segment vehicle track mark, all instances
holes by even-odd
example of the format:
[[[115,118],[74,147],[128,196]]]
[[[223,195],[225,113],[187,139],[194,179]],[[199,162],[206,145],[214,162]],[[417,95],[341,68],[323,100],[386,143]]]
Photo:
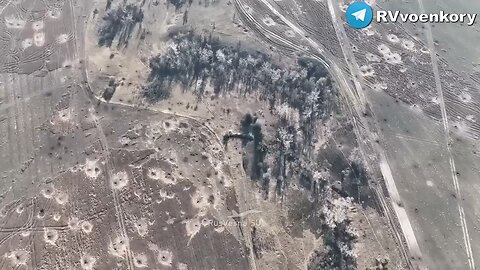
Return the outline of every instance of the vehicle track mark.
[[[111,190],[113,196],[115,209],[118,223],[121,235],[124,239],[128,239],[128,237],[125,225],[125,219],[122,207],[119,201],[118,194],[116,190],[110,188],[110,181],[112,177],[111,173],[114,173],[115,164],[113,164],[113,160],[111,157],[108,146],[108,142],[98,117],[94,116],[95,110],[93,106],[95,99],[91,92],[87,89],[79,85],[83,90],[86,96],[90,99],[91,103],[90,109],[91,111],[91,117],[93,118],[94,122],[103,150],[103,155],[105,159],[105,171],[106,179],[105,183]],[[133,255],[131,250],[129,244],[126,245],[126,250],[128,269],[134,269],[133,259]],[[72,18],[71,22],[73,23],[74,33],[78,34],[78,31],[75,19],[77,18],[73,5],[72,0],[69,0],[68,3],[71,10]],[[75,38],[74,43],[74,53],[77,57],[81,56],[79,48],[83,44],[79,44]],[[86,74],[85,65],[82,69],[82,73]],[[74,79],[74,84],[76,84],[76,79]],[[83,45],[83,51],[85,48]],[[82,55],[86,55],[85,53]]]
[[[475,264],[467,225],[464,210],[461,202],[462,200],[462,196],[459,185],[456,168],[455,161],[453,157],[450,142],[451,142],[449,122],[445,104],[438,64],[437,56],[435,50],[433,35],[430,23],[426,23],[426,28],[425,30],[426,34],[431,58],[437,92],[441,111],[443,127],[444,129],[445,143],[448,155],[452,179],[458,201],[457,202],[460,218],[465,247],[468,259],[469,269],[475,270]],[[420,11],[425,14],[425,9],[423,4],[423,0],[418,0]]]

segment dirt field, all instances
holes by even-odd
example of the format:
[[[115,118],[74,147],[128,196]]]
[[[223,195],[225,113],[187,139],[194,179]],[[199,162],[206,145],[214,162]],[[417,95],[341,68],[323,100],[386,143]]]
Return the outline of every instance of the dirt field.
[[[388,269],[405,269],[411,266],[401,230],[383,181],[371,135],[361,131],[372,127],[375,120],[359,120],[373,98],[356,89],[342,74],[348,67],[327,2],[265,1],[193,1],[189,3],[170,1],[20,1],[0,1],[2,18],[0,94],[0,167],[2,176],[0,224],[0,269],[325,269],[330,257],[352,257],[351,265],[330,263],[332,269],[381,269],[388,261]],[[214,86],[208,84],[200,96],[194,91],[172,83],[169,98],[154,102],[146,100],[143,92],[150,77],[152,57],[175,51],[174,33],[186,31],[217,38],[224,48],[241,48],[241,54],[264,55],[280,70],[287,70],[305,56],[326,66],[332,83],[324,111],[309,131],[301,125],[302,113],[284,101],[273,104],[255,89],[247,93],[233,91],[217,94]],[[283,177],[274,177],[274,165],[256,180],[251,174],[256,148],[243,140],[232,139],[225,144],[225,135],[236,133],[247,113],[252,114],[261,126],[267,151],[264,164],[275,164],[278,150],[277,134],[284,119],[288,120],[293,142],[314,134],[311,145],[295,152],[302,157],[301,163],[284,157]],[[427,119],[439,119],[439,106],[430,103],[436,90],[431,88],[418,98],[414,89],[397,97],[404,103],[424,111]],[[115,34],[110,46],[100,43],[107,16],[123,16],[120,11],[136,12],[141,9],[141,16],[125,15],[120,31],[112,24]],[[390,70],[374,67],[356,57],[367,85],[393,96],[392,88],[368,79],[368,75]],[[424,209],[405,203],[408,214]],[[429,54],[419,53],[415,63],[427,61]],[[316,170],[312,177],[303,175],[311,166]],[[423,225],[415,220],[413,224],[416,234]],[[474,125],[463,136],[475,136]],[[402,185],[398,185],[403,200],[407,199]],[[352,189],[349,176],[359,181]],[[420,243],[421,250],[428,249],[428,244]],[[399,60],[392,56],[387,65]],[[407,42],[403,46],[421,46]],[[353,41],[353,33],[345,33]]]

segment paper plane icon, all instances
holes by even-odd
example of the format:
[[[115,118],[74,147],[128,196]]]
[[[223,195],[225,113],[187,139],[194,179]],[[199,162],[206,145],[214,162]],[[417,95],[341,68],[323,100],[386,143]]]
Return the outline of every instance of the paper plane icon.
[[[352,13],[351,15],[352,15],[357,19],[355,20],[359,20],[364,21],[365,19],[366,12],[367,10],[365,9],[363,9]]]

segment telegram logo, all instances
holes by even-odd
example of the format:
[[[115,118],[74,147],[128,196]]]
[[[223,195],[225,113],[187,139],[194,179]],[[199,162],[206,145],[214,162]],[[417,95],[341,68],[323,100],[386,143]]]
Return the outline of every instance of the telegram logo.
[[[358,29],[367,27],[371,22],[373,18],[373,12],[371,6],[364,2],[354,2],[350,4],[346,10],[346,20],[347,22],[351,27],[358,28]]]

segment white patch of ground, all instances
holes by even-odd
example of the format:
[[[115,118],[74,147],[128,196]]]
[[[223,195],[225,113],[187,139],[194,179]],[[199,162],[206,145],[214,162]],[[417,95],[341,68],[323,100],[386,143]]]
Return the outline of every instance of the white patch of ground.
[[[265,17],[267,18],[262,19],[263,23],[268,26],[272,26],[276,25],[275,21],[270,17]]]
[[[208,198],[210,195],[206,188],[202,187],[194,193],[191,199],[192,206],[197,209],[199,210],[198,215],[199,216],[204,216],[206,213],[209,205]]]
[[[371,26],[368,26],[368,27],[361,29],[362,33],[366,36],[372,36],[376,33],[375,32]]]
[[[440,102],[438,96],[435,96],[431,98],[430,101],[431,102],[435,104],[440,104]]]
[[[401,40],[398,38],[399,37],[393,34],[388,34],[387,37],[388,40],[393,43],[397,43]]]
[[[56,9],[52,10],[50,10],[47,12],[47,16],[51,19],[56,19],[60,18],[61,14],[61,11]]]
[[[292,30],[288,30],[284,32],[285,36],[292,38],[294,38],[296,35],[294,31]]]
[[[42,196],[48,199],[52,199],[54,196],[56,191],[53,185],[54,184],[47,184],[41,189],[40,194],[41,192]]]
[[[472,97],[469,93],[463,92],[459,95],[459,98],[462,102],[467,103],[471,103],[472,101]]]
[[[165,266],[171,267],[173,259],[173,254],[171,251],[167,250],[160,249],[158,252],[158,254],[157,259],[159,263]]]
[[[175,179],[172,175],[168,176],[166,174],[162,169],[158,168],[149,168],[148,171],[147,176],[152,179],[154,180],[158,180],[164,183],[164,184],[171,185],[176,184],[176,180]]]
[[[452,125],[456,133],[461,136],[464,137],[468,138],[472,136],[468,135],[470,134],[470,130],[471,128],[468,123],[469,122],[463,121],[459,121],[461,122],[456,122]]]
[[[24,48],[24,50],[32,46],[33,44],[33,39],[28,38],[24,40],[23,40],[21,44],[23,50]]]
[[[96,262],[96,258],[88,254],[84,254],[80,259],[80,264],[82,268],[82,269],[87,270],[93,270]]]
[[[168,120],[163,122],[163,128],[166,134],[173,132],[178,131],[178,127],[179,125],[178,121],[170,120]]]
[[[30,259],[30,255],[28,251],[22,250],[16,250],[5,254],[5,257],[9,259],[11,265],[16,267],[21,266],[25,266]]]
[[[225,231],[225,226],[221,225],[217,226],[215,226],[214,229],[214,231],[218,233],[223,233],[221,232]]]
[[[148,266],[148,260],[146,255],[142,253],[138,254],[135,254],[133,260],[134,266],[137,268],[147,268]]]
[[[61,44],[66,43],[69,39],[69,35],[67,34],[62,34],[58,36],[56,40],[57,42],[57,43]]]
[[[195,218],[185,221],[185,226],[187,234],[190,238],[190,240],[199,232],[202,226],[200,221],[198,218]]]
[[[17,206],[15,211],[16,211],[17,214],[21,214],[23,213],[25,209],[23,204],[21,204]]]
[[[171,199],[175,198],[175,193],[168,191],[166,191],[162,189],[160,189],[159,192],[159,194],[163,201],[167,199]]]
[[[59,120],[64,121],[62,122],[67,122],[71,120],[71,114],[70,109],[63,109],[65,110],[60,110],[57,115]]]
[[[98,165],[98,160],[91,160],[87,158],[86,161],[85,168],[84,166],[85,173],[87,176],[87,177],[95,179],[96,178],[101,174],[101,170],[99,166]]]
[[[71,68],[73,66],[73,62],[72,61],[67,59],[68,60],[66,60],[62,63],[62,67],[65,68]]]
[[[109,253],[114,256],[117,257],[124,258],[125,254],[126,256],[128,246],[129,244],[129,240],[125,237],[119,236],[110,242],[110,243],[108,247]]]
[[[390,48],[386,45],[384,44],[380,44],[377,48],[379,52],[383,55],[385,55],[389,53],[391,53],[391,52]]]
[[[116,190],[120,190],[126,186],[128,186],[127,185],[129,181],[127,173],[125,171],[121,171],[114,174],[111,180],[111,185],[112,189]]]
[[[213,224],[213,220],[207,218],[203,218],[201,221],[201,225],[204,227],[208,226],[212,224]]]
[[[188,268],[187,264],[183,263],[178,263],[177,265],[177,269],[180,270],[188,270]]]
[[[36,32],[38,33],[34,33],[33,39],[34,43],[35,46],[40,47],[45,45],[45,33],[43,32]]]
[[[48,228],[47,227],[44,231],[44,241],[48,244],[56,246],[56,242],[58,239],[59,238],[57,230],[52,229]]]
[[[81,224],[81,228],[84,233],[89,234],[92,232],[93,228],[93,226],[91,222],[87,221],[83,221]]]
[[[410,40],[407,40],[403,39],[402,42],[402,47],[408,50],[413,51],[415,46],[414,42]]]
[[[145,237],[148,233],[148,222],[146,218],[141,218],[135,222],[134,225],[140,237]]]
[[[53,216],[53,219],[58,222],[60,220],[61,216],[59,213],[55,213]]]
[[[123,136],[117,141],[123,146],[127,146],[131,144],[132,140],[129,138],[125,136]]]
[[[37,213],[37,219],[43,219],[45,216],[45,212],[43,209],[41,210]]]
[[[79,218],[75,217],[70,217],[68,221],[67,225],[70,230],[75,232],[80,230],[81,229],[81,225],[82,221]]]
[[[388,63],[394,65],[403,63],[402,62],[402,60],[400,54],[396,53],[386,53],[384,56],[384,60]]]
[[[476,119],[474,115],[467,115],[465,118],[467,121],[475,123],[476,121]]]
[[[366,53],[365,56],[367,60],[367,61],[372,62],[380,62],[380,58],[378,56],[371,53]]]
[[[5,19],[4,17],[6,27],[10,29],[23,29],[25,26],[27,21],[13,17],[6,17]]]
[[[54,198],[55,196],[55,200],[59,205],[63,205],[68,202],[68,194],[62,191],[58,191],[58,189],[55,193]]]
[[[220,185],[222,185],[225,187],[231,187],[232,185],[232,181],[223,171],[223,162],[219,162],[219,163],[215,165],[214,170],[215,168],[215,173],[218,181]]]
[[[157,255],[157,261],[164,266],[171,267],[172,265],[173,257],[173,253],[169,250],[165,249],[161,249],[156,245],[152,243],[148,243],[148,247],[151,251],[159,253]]]
[[[428,180],[427,182],[426,180],[426,185],[430,187],[434,187],[432,186],[434,185],[432,181]]]
[[[170,225],[173,224],[174,224],[175,220],[175,218],[170,218],[165,222]],[[182,210],[181,213],[182,211],[182,216],[184,214]]]
[[[38,22],[33,22],[32,25],[32,29],[35,31],[39,31],[43,29],[44,27],[44,22],[42,21],[36,21]]]
[[[430,50],[426,47],[422,47],[420,50],[420,52],[424,53],[425,54],[430,54]]]
[[[411,110],[417,113],[422,113],[422,111],[421,107],[416,104],[412,104],[410,107]]]
[[[163,126],[157,123],[158,124],[153,124],[148,126],[147,129],[145,133],[145,135],[147,142],[148,145],[154,145],[155,140],[157,140],[163,132],[164,130]]]
[[[362,76],[366,77],[370,76],[374,76],[375,72],[375,71],[371,65],[363,65],[362,67],[361,65],[359,69],[362,75]]]

